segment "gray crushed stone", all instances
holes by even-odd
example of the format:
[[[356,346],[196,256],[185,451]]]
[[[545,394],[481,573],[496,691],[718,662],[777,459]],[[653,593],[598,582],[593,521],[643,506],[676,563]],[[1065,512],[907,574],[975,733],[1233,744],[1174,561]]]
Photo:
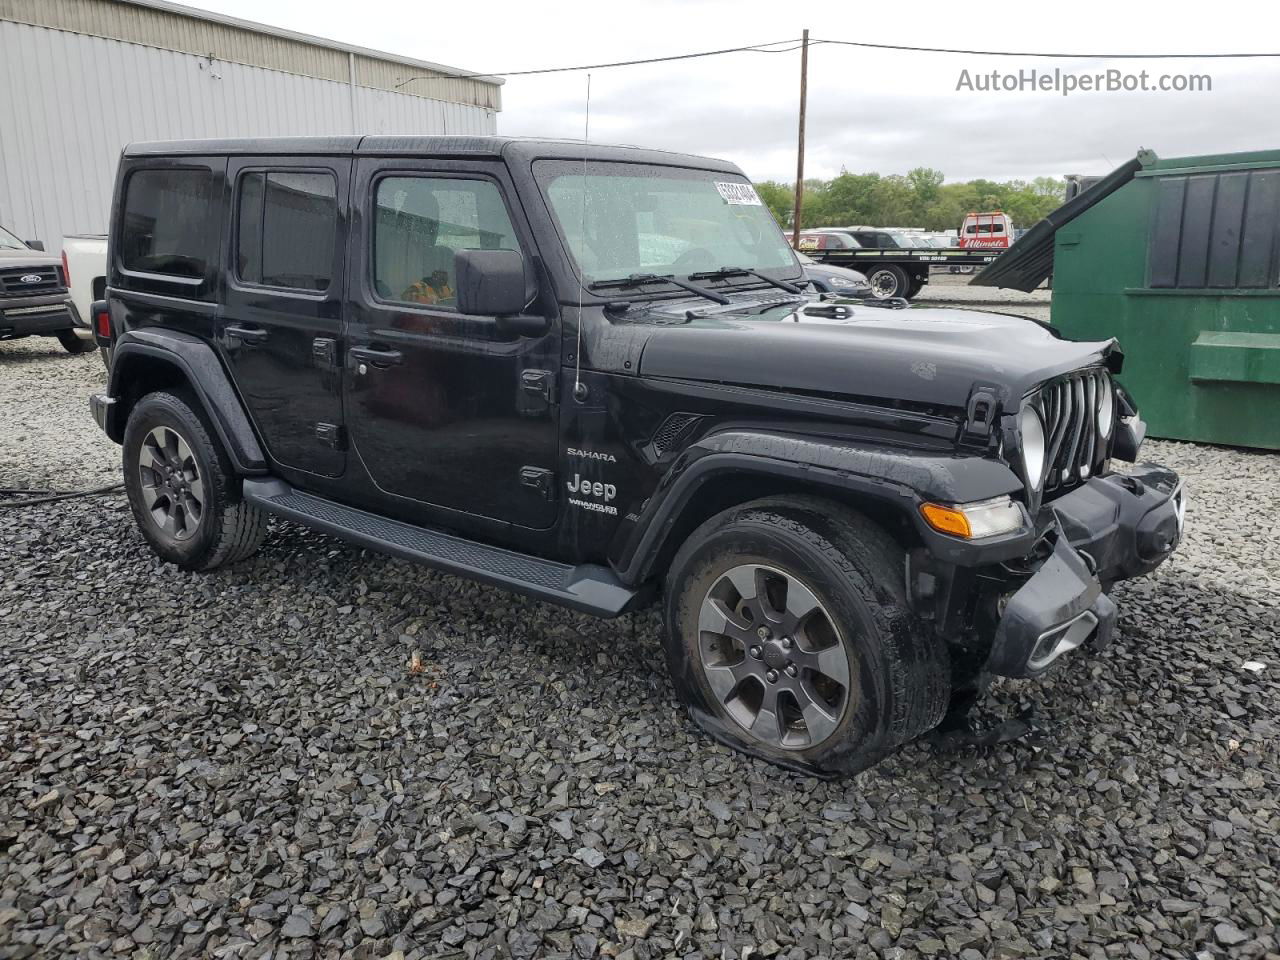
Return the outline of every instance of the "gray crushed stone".
[[[212,575],[189,575],[157,561],[142,544],[120,494],[0,513],[0,957],[753,958],[1260,958],[1280,955],[1280,761],[1277,757],[1280,657],[1278,618],[1280,456],[1153,441],[1144,452],[1183,471],[1192,492],[1185,548],[1156,575],[1118,589],[1122,618],[1114,646],[1094,658],[1075,657],[1045,681],[999,683],[983,713],[996,720],[1035,706],[1040,730],[1034,740],[941,754],[919,743],[853,781],[815,782],[733,754],[696,733],[670,694],[651,613],[604,623],[361,551],[325,536],[278,524],[256,558]],[[119,450],[97,434],[83,399],[103,378],[97,357],[68,357],[53,342],[0,343],[0,487],[90,487],[116,478]]]

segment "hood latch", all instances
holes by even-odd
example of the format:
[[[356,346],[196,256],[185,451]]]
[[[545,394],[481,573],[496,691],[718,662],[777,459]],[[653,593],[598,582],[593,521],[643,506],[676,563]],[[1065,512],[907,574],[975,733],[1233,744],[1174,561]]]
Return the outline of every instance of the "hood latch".
[[[987,385],[978,385],[973,390],[968,401],[964,429],[965,437],[985,439],[990,438],[998,412],[998,402],[995,389]]]

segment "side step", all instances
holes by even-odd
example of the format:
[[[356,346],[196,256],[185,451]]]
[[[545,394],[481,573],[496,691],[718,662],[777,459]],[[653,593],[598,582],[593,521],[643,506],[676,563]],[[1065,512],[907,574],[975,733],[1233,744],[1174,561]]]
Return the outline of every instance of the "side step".
[[[623,584],[607,567],[590,564],[571,566],[471,541],[463,538],[387,518],[300,491],[279,480],[244,479],[243,497],[267,512],[334,535],[358,545],[605,618],[622,614],[639,592]]]

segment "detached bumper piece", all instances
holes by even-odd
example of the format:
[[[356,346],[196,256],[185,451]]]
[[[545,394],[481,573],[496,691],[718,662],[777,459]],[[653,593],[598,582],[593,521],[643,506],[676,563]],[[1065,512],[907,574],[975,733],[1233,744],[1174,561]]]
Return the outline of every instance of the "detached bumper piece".
[[[987,666],[991,673],[1012,677],[1035,677],[1065,654],[1087,644],[1101,650],[1110,642],[1118,613],[1105,591],[1116,581],[1149,573],[1172,554],[1181,539],[1185,515],[1185,495],[1177,474],[1156,465],[1142,465],[1129,474],[1098,477],[1048,506],[1053,514],[1052,553],[1022,586],[1004,600]]]
[[[1012,677],[1032,677],[1041,673],[1062,655],[1087,643],[1103,648],[1109,643],[1117,615],[1116,607],[1106,595],[1089,562],[1059,532],[1052,554],[1020,589],[1008,597],[998,624],[987,668],[991,673]]]

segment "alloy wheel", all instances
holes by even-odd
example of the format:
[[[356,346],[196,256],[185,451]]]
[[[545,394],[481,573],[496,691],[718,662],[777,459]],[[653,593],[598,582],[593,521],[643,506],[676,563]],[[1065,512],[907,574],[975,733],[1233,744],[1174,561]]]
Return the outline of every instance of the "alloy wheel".
[[[138,466],[145,508],[160,531],[177,541],[186,540],[195,534],[205,509],[205,489],[198,465],[188,442],[170,426],[157,426],[148,433],[140,448]]]
[[[757,740],[779,749],[795,750],[815,747],[833,736],[849,706],[855,671],[834,621],[813,592],[798,579],[778,569],[760,564],[743,564],[724,572],[709,589],[700,608],[698,646],[700,665],[707,684],[726,716]]]

